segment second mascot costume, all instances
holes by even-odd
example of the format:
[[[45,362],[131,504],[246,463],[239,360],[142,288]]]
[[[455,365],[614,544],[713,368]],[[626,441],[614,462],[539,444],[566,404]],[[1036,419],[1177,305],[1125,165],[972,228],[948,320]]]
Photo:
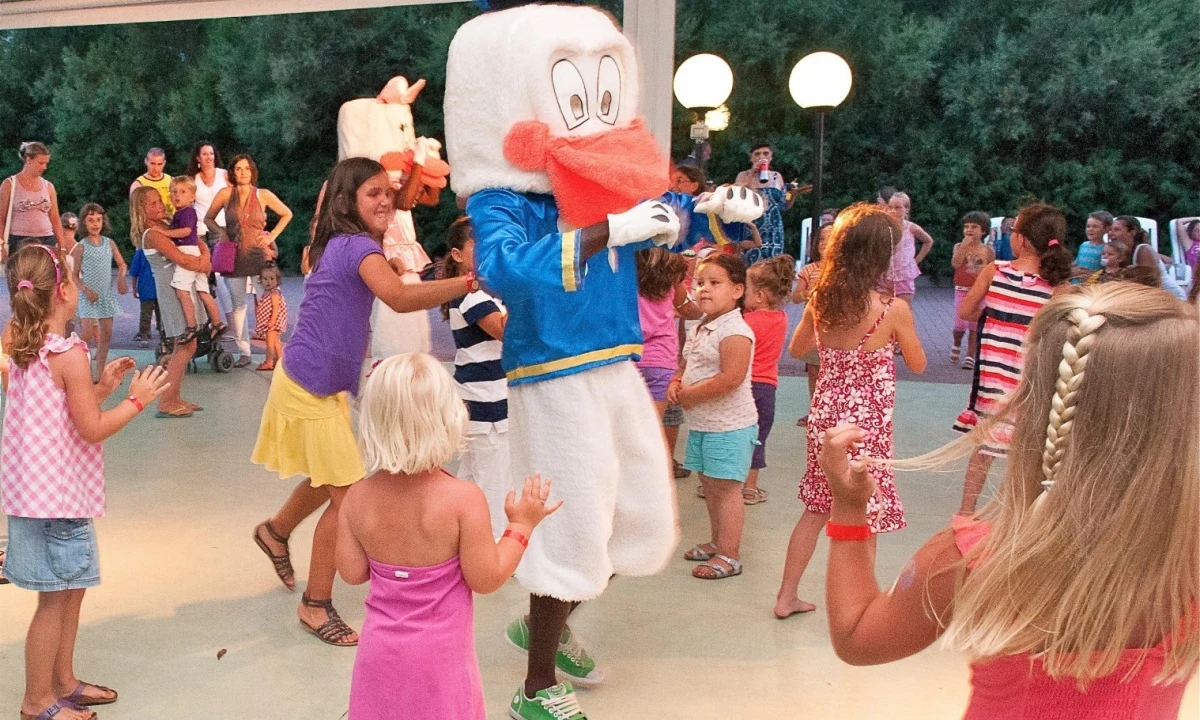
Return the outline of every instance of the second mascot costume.
[[[680,224],[674,210],[657,200],[668,188],[667,162],[638,113],[638,68],[633,48],[609,16],[590,7],[534,4],[485,14],[461,26],[449,49],[445,103],[446,138],[454,191],[465,203],[475,233],[477,273],[510,307],[501,361],[508,380],[512,476],[517,479],[538,472],[553,481],[553,496],[565,501],[560,511],[547,518],[534,534],[516,576],[530,594],[530,615],[509,625],[508,640],[529,654],[528,675],[511,702],[510,716],[519,720],[584,720],[571,684],[597,684],[602,674],[566,625],[577,603],[600,596],[612,575],[648,576],[664,568],[679,539],[672,480],[657,413],[635,365],[642,350],[634,253],[640,249],[677,244]],[[762,213],[755,194],[723,187],[693,210],[714,213],[727,222],[750,222]],[[690,199],[670,198],[668,203],[691,213]]]

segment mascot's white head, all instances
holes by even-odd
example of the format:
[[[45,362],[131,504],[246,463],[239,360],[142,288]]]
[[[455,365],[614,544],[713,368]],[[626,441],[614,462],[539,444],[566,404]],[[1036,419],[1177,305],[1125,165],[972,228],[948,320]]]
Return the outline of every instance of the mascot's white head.
[[[633,48],[608,15],[593,8],[562,5],[533,5],[484,14],[461,26],[449,49],[445,102],[445,118],[448,158],[453,168],[452,185],[456,195],[467,196],[487,188],[503,188],[521,192],[554,193],[561,215],[568,223],[580,227],[604,220],[607,214],[624,212],[640,201],[659,195],[668,188],[667,162],[639,115],[638,68]]]

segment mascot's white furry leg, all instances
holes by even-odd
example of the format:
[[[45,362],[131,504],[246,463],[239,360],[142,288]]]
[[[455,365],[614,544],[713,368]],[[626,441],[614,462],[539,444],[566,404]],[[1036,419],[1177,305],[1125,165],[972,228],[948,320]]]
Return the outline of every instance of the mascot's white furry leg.
[[[514,482],[536,471],[552,481],[551,499],[563,499],[563,507],[540,524],[516,573],[518,581],[533,594],[570,602],[589,600],[602,594],[612,574],[642,576],[656,573],[666,565],[678,542],[674,490],[659,422],[646,388],[634,364],[626,361],[567,376],[511,387],[509,435]]]
[[[566,623],[579,602],[599,596],[613,574],[648,575],[663,569],[679,540],[674,491],[661,430],[650,396],[633,362],[626,361],[567,376],[509,388],[509,436],[514,482],[535,471],[552,480],[551,499],[560,498],[565,504],[539,526],[517,571],[517,579],[531,592],[529,618],[515,620],[506,631],[510,643],[530,653],[525,685],[514,699],[510,716],[526,718],[514,708],[526,706],[534,692],[546,688],[566,695],[537,702],[565,702],[578,711],[570,685],[551,687],[560,678],[582,686],[600,683],[604,676]]]

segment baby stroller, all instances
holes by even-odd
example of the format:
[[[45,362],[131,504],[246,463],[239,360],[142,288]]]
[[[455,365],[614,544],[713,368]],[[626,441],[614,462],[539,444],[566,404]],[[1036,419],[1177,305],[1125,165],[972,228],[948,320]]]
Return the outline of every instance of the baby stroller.
[[[226,328],[222,328],[216,333],[212,334],[212,326],[207,324],[195,331],[194,338],[198,346],[189,365],[190,372],[197,372],[196,358],[207,356],[208,362],[212,370],[219,373],[227,373],[232,370],[234,363],[233,354],[223,349],[220,343],[221,338]],[[163,337],[156,351],[156,364],[165,366],[168,358],[174,352],[174,340]]]

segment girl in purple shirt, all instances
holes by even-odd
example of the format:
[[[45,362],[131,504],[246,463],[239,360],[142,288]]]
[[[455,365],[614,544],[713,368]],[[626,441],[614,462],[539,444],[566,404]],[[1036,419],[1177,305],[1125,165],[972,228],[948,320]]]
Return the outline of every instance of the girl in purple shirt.
[[[276,515],[254,528],[253,540],[274,564],[277,575],[289,590],[294,589],[294,573],[290,561],[288,538],[298,524],[328,501],[314,534],[308,584],[297,612],[303,627],[323,641],[336,646],[356,646],[359,636],[338,616],[331,601],[338,511],[347,488],[365,475],[351,427],[348,396],[357,393],[362,364],[367,352],[371,305],[376,297],[398,313],[434,308],[477,287],[474,275],[421,284],[404,284],[384,259],[380,243],[394,213],[392,185],[383,167],[373,160],[353,158],[340,162],[329,176],[327,196],[320,211],[309,255],[314,266],[299,309],[297,325],[282,362],[274,372],[251,461],[285,477],[305,476]]]

